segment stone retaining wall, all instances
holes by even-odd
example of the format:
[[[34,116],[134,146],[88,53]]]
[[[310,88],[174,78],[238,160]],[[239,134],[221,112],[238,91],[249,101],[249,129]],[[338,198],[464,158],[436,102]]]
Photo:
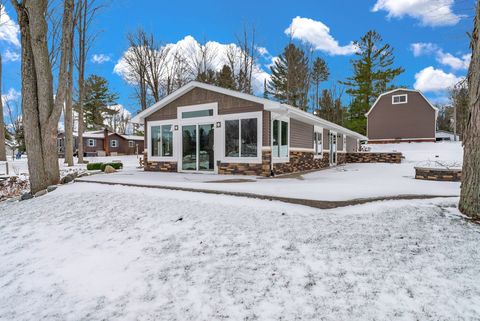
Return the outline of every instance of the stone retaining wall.
[[[461,181],[461,169],[455,169],[433,168],[415,167],[415,178],[424,180],[445,181]]]
[[[273,168],[275,175],[306,171],[325,168],[329,167],[329,152],[324,152],[322,157],[314,157],[314,153],[310,152],[290,151],[290,161],[285,163],[273,163]]]
[[[387,153],[383,152],[352,152],[347,154],[347,163],[401,163],[402,153],[396,152]]]

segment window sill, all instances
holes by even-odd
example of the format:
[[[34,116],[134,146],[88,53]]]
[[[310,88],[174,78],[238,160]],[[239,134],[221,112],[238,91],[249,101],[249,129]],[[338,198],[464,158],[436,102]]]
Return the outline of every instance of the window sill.
[[[223,163],[248,163],[257,164],[262,163],[262,161],[261,157],[225,157],[220,160]]]
[[[165,162],[177,162],[177,161],[173,156],[171,157],[167,157],[153,156],[149,156],[148,154],[147,159],[147,161]]]
[[[323,157],[323,153],[321,154],[314,154],[314,159],[322,159]]]

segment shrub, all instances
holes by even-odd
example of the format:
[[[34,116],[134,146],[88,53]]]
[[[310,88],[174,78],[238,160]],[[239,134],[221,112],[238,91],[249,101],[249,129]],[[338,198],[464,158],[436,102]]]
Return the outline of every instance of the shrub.
[[[103,163],[97,162],[99,163],[91,163],[87,164],[87,170],[101,170],[103,171],[102,167]]]
[[[99,168],[103,171],[104,171],[106,166],[110,165],[111,166],[115,169],[117,169],[115,170],[121,169],[123,168],[123,164],[121,163],[115,162],[117,163],[103,163],[101,164],[101,168]]]

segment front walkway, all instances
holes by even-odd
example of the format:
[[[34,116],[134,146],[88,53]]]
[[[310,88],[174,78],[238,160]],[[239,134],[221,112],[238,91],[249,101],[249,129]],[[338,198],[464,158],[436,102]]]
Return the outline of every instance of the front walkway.
[[[297,204],[307,205],[319,208],[329,208],[366,203],[366,202],[390,199],[407,199],[458,196],[460,184],[455,182],[438,182],[415,180],[413,167],[410,162],[400,164],[352,164],[282,179],[274,178],[267,179],[251,176],[241,176],[177,173],[146,172],[138,169],[128,169],[112,174],[101,174],[81,178],[77,181],[169,189],[196,192],[222,194],[276,200]]]

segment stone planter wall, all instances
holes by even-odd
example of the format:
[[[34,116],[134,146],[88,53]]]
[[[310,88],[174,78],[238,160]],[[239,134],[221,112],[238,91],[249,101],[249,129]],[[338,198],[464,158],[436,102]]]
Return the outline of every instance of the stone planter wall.
[[[401,163],[402,153],[396,152],[387,153],[381,152],[351,152],[346,154],[347,163]]]
[[[452,181],[456,182],[461,181],[461,169],[453,169],[435,168],[415,167],[415,178],[424,180],[445,181]]]

